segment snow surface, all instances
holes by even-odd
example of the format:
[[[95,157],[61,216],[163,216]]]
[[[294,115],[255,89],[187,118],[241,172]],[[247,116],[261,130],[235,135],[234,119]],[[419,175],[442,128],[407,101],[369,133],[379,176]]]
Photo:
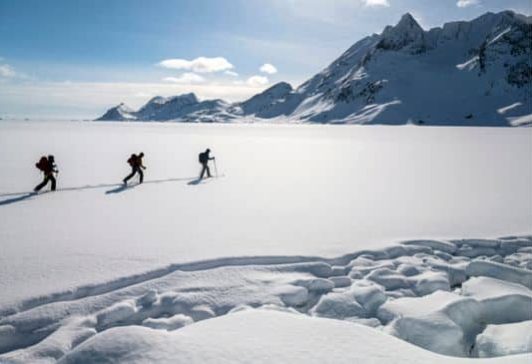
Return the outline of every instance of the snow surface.
[[[1,122],[0,127],[0,160],[4,173],[0,183],[0,239],[2,246],[0,257],[0,304],[156,269],[169,264],[231,256],[298,255],[336,256],[401,240],[423,238],[496,236],[532,233],[532,129],[469,129],[441,128],[430,130],[412,127],[392,128],[388,127],[362,128],[321,126],[225,125],[109,123],[32,123]],[[54,153],[59,169],[59,193],[29,196],[23,191],[29,191],[42,179],[34,165],[40,155]],[[144,151],[147,184],[122,191],[117,184],[130,171],[126,161],[131,153]],[[187,184],[198,174],[197,154],[207,147],[213,149],[219,171],[224,177],[198,185]],[[442,245],[438,250],[453,253]]]
[[[523,327],[505,326],[532,320],[532,297],[529,279],[532,262],[532,196],[531,129],[496,129],[381,127],[95,123],[1,123],[0,128],[0,161],[6,173],[0,183],[0,291],[0,363],[89,361],[115,360],[119,362],[173,361],[204,362],[211,360],[280,362],[294,357],[318,361],[328,355],[334,363],[362,357],[385,363],[400,352],[409,362],[460,361],[421,350],[415,346],[451,356],[492,356],[529,352],[525,339],[512,339]],[[34,164],[41,154],[54,153],[60,171],[58,192],[30,195],[18,191],[29,191],[40,179]],[[128,171],[126,160],[131,152],[145,152],[146,184],[123,190],[116,184]],[[197,152],[211,146],[223,177],[196,184]],[[343,347],[350,343],[349,350],[323,349],[309,338],[328,337],[332,346]],[[279,310],[287,314],[249,311],[249,307]],[[275,336],[265,325],[274,325],[284,333]],[[513,363],[531,359],[523,355],[511,358]],[[382,351],[383,344],[398,350]],[[506,236],[498,239],[477,237]]]

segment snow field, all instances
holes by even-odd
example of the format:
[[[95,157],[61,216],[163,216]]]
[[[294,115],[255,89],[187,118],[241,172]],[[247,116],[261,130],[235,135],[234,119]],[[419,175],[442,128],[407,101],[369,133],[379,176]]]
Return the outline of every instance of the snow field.
[[[118,280],[114,287],[120,286],[119,278],[155,270],[176,263],[243,256],[308,256],[335,257],[349,252],[384,246],[396,241],[420,238],[469,238],[531,233],[532,129],[480,128],[361,127],[304,125],[226,125],[142,123],[15,122],[3,121],[0,125],[0,160],[4,173],[0,182],[0,239],[2,246],[0,257],[0,306],[27,299],[74,291],[79,287]],[[34,164],[42,154],[55,154],[59,169],[58,192],[31,196],[27,194],[42,178]],[[132,152],[145,152],[146,176],[144,185],[124,189],[118,186],[129,170],[126,160]],[[219,170],[225,177],[197,185],[188,184],[200,173],[196,154],[211,146]],[[518,262],[520,252],[507,261]]]
[[[246,336],[245,343],[263,358],[252,361],[282,361],[297,353],[287,346],[275,354],[265,353],[265,331],[251,329],[239,320],[246,318],[264,328],[267,320],[284,331],[284,317],[249,308],[277,310],[303,321],[296,331],[286,330],[296,340],[299,330],[325,330],[307,335],[337,334],[336,325],[349,325],[352,338],[360,337],[361,324],[371,327],[383,347],[399,342],[407,358],[417,358],[415,345],[439,353],[467,357],[502,355],[528,352],[521,338],[513,340],[513,324],[530,321],[531,213],[530,205],[532,173],[530,129],[494,129],[390,127],[357,128],[312,126],[56,123],[0,123],[0,161],[6,173],[0,181],[0,363],[54,363],[60,360],[76,360],[83,350],[90,350],[94,362],[104,362],[106,355],[118,362],[152,361],[158,355],[178,355],[161,349],[159,339],[178,349],[185,340],[179,333],[198,330],[196,339],[181,354],[190,362],[209,362],[208,357],[235,362],[238,344],[229,339]],[[26,194],[41,178],[33,166],[37,155],[54,153],[60,169],[59,192],[32,196]],[[197,152],[210,145],[225,177],[202,184],[190,184],[198,170]],[[128,171],[125,161],[132,152],[146,152],[146,184],[121,191],[117,185]],[[382,351],[363,351],[347,337],[327,336],[340,346],[349,341],[351,350],[322,352],[315,344],[315,357],[337,362],[363,354],[380,361]],[[226,351],[211,351],[203,344],[200,354],[186,351],[214,338],[207,333],[211,326],[227,331]],[[299,341],[287,340],[304,359],[309,348]],[[454,359],[423,351],[423,362]],[[499,236],[509,231],[522,236],[479,240],[472,237]],[[451,240],[432,240],[444,236]],[[522,355],[510,359],[524,360]]]
[[[153,355],[168,355],[167,359],[183,350],[182,336],[168,336],[162,332],[179,332],[200,322],[227,315],[233,317],[223,321],[240,327],[239,317],[254,319],[256,314],[238,313],[253,308],[267,308],[307,318],[309,326],[315,324],[309,316],[342,320],[372,327],[439,354],[466,357],[485,357],[529,353],[528,336],[515,339],[532,321],[532,286],[514,282],[508,265],[499,263],[492,264],[491,259],[505,258],[532,246],[532,236],[489,240],[437,241],[424,240],[373,250],[367,250],[332,259],[276,257],[222,259],[175,266],[156,277],[147,273],[144,280],[138,277],[123,278],[121,288],[92,287],[92,291],[81,288],[70,297],[42,297],[40,301],[4,310],[0,323],[0,362],[19,363],[35,361],[70,363],[89,358],[118,362],[141,362]],[[489,246],[497,253],[493,257],[457,255],[463,243],[473,247]],[[491,264],[489,271],[471,269],[480,262]],[[160,342],[173,343],[180,349],[161,349]],[[520,264],[532,262],[532,254],[520,256]],[[236,327],[228,327],[228,335],[241,335]],[[443,245],[451,253],[437,254]],[[462,271],[461,279],[449,278]],[[261,332],[250,335],[260,340]],[[199,355],[212,355],[210,349]],[[362,330],[356,324],[352,330]]]

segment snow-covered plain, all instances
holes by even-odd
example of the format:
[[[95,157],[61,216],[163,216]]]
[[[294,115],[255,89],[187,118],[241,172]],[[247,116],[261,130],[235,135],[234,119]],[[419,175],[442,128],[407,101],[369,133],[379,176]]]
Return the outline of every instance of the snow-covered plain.
[[[293,330],[310,330],[314,325],[328,337],[344,329],[342,325],[324,318],[336,318],[372,326],[436,353],[459,356],[494,356],[531,351],[529,341],[516,333],[525,332],[531,311],[531,237],[484,240],[472,239],[532,233],[532,129],[313,126],[297,125],[209,125],[205,124],[2,122],[0,126],[0,163],[4,172],[0,181],[0,331],[0,362],[56,361],[76,362],[106,354],[105,342],[119,349],[120,341],[109,341],[108,337],[131,337],[133,348],[142,330],[148,334],[140,357],[116,356],[117,362],[145,362],[161,351],[161,342],[179,342],[181,334],[166,336],[158,330],[171,330],[246,307],[267,307],[317,316]],[[231,326],[242,317],[258,321],[253,348],[265,343],[267,323],[293,319],[247,310],[184,328],[196,332],[177,346],[201,345],[201,330],[247,335]],[[40,155],[54,153],[59,169],[59,192],[33,196],[26,194],[41,179],[34,165]],[[146,184],[121,190],[118,183],[128,172],[127,159],[132,152],[145,152]],[[208,147],[213,150],[221,178],[191,184],[198,173],[197,153]],[[390,345],[403,345],[397,356],[446,360],[389,337]],[[166,352],[168,359],[179,354],[203,363],[218,357],[206,348],[203,357],[187,349]],[[387,345],[387,335],[366,338],[369,348],[380,340]],[[366,336],[364,327],[353,324],[353,335]],[[247,360],[227,350],[226,361]],[[308,342],[296,349],[304,353],[316,347]],[[281,356],[264,357],[267,362],[283,361]],[[350,340],[345,332],[337,345],[345,345]],[[223,340],[207,344],[208,348],[222,347]],[[398,245],[391,244],[410,239],[426,239]],[[387,363],[387,355],[374,360]],[[115,328],[127,325],[148,327]],[[522,356],[511,360],[529,360]]]

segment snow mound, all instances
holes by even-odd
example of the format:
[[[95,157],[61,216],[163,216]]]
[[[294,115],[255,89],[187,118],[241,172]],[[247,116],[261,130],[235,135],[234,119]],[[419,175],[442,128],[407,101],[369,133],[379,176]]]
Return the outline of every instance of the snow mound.
[[[475,349],[476,356],[481,357],[493,357],[510,355],[515,354],[532,352],[532,321],[525,321],[525,322],[497,325],[488,325],[485,331],[476,338]]]
[[[490,261],[478,260],[474,260],[466,267],[466,274],[470,276],[484,276],[496,278],[510,282],[518,283],[532,289],[532,272],[526,269],[522,269],[499,263]]]
[[[182,314],[178,314],[170,317],[158,318],[147,318],[142,322],[142,326],[143,326],[155,329],[162,329],[170,331],[175,330],[190,324],[194,322],[191,318]]]
[[[60,360],[59,364],[80,363],[126,363],[131,364],[152,362],[163,363],[258,363],[348,363],[359,362],[379,364],[383,363],[453,363],[457,364],[470,363],[469,360],[445,357],[423,350],[368,327],[350,322],[315,318],[268,310],[246,310],[188,326],[178,331],[168,332],[153,330],[134,326],[111,329],[86,341]],[[527,354],[505,358],[487,360],[479,359],[475,363],[507,364],[527,363],[530,358]]]

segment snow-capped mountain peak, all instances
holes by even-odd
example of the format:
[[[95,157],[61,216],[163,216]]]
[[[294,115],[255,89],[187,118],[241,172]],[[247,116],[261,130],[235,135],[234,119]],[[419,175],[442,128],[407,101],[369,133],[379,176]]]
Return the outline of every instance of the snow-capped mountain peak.
[[[270,108],[279,101],[284,99],[287,95],[293,91],[292,87],[289,83],[285,82],[281,82],[274,85],[262,92],[239,104],[238,104],[243,114],[248,115],[259,115],[263,114]]]
[[[422,46],[425,36],[425,32],[411,14],[406,13],[395,26],[387,26],[382,33],[380,43],[379,41],[378,47],[382,49],[393,50],[398,50],[410,45]]]
[[[118,105],[110,109],[102,116],[95,121],[115,120],[119,121],[130,120],[135,120],[136,118],[134,110],[129,107],[123,102]]]
[[[425,31],[411,14],[404,14],[396,25],[386,27],[381,34],[374,34],[357,42],[327,67],[294,90],[285,82],[278,83],[245,101],[231,104],[219,100],[200,102],[193,93],[169,98],[158,97],[151,100],[137,112],[113,108],[100,119],[132,120],[228,121],[244,117],[248,118],[300,122],[397,124],[502,126],[532,124],[530,93],[532,85],[532,45],[530,41],[532,34],[532,18],[509,11],[487,13],[471,21],[456,21]]]

